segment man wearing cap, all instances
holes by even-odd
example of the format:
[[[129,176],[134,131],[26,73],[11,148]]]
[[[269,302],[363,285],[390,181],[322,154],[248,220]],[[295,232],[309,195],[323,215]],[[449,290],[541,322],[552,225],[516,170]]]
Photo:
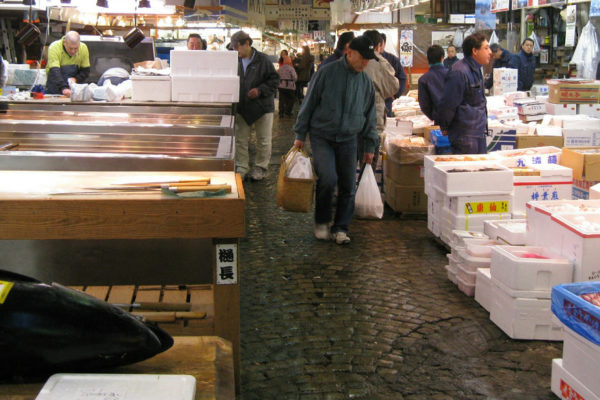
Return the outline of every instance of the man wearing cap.
[[[375,58],[373,43],[365,36],[359,36],[351,41],[346,55],[338,60],[323,67],[313,76],[293,129],[296,135],[294,147],[303,149],[307,134],[309,133],[315,170],[317,177],[314,235],[317,239],[326,240],[333,239],[338,244],[350,244],[349,227],[354,212],[355,176],[357,153],[357,142],[362,141],[365,151],[363,161],[370,164],[373,160],[374,152],[379,142],[377,131],[377,117],[375,103],[375,92],[370,78],[363,72],[369,61]],[[336,185],[338,189],[336,210],[332,225],[332,201]]]
[[[258,51],[252,47],[252,40],[246,32],[239,31],[231,37],[231,48],[237,51],[239,56],[238,71],[240,82],[239,102],[236,108],[235,122],[236,128],[235,138],[236,152],[235,158],[236,172],[255,181],[263,180],[271,157],[272,139],[272,131],[274,108],[274,96],[279,86],[279,77],[272,63],[265,54]],[[250,170],[248,147],[250,133],[253,126],[256,132],[256,155],[254,165]]]
[[[90,72],[90,67],[89,52],[87,47],[84,43],[80,43],[80,38],[78,33],[74,31],[68,31],[63,38],[54,42],[49,46],[48,53],[48,62],[46,67],[47,79],[47,94],[61,94],[68,97],[71,97],[70,83],[84,83],[88,77]]]

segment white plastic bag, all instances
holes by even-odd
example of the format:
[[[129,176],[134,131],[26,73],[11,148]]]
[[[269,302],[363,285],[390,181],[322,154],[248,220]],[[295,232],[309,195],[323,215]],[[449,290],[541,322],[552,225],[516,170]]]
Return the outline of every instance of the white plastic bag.
[[[533,42],[534,43],[533,50],[533,54],[537,55],[538,54],[540,53],[540,46],[539,41],[535,32],[532,32],[530,36],[529,37]]]
[[[286,163],[288,167],[286,171],[286,175],[288,178],[301,179],[312,179],[313,177],[312,166],[310,158],[298,150],[290,153],[286,159]]]
[[[456,29],[456,30],[454,33],[453,40],[452,44],[457,48],[460,48],[462,45],[464,38],[464,32],[460,29]]]
[[[381,219],[384,211],[384,207],[379,189],[375,177],[371,164],[366,164],[355,195],[355,213],[358,218],[372,218]]]
[[[589,20],[582,30],[581,36],[579,38],[577,46],[573,54],[571,62],[577,65],[577,77],[587,79],[595,79],[597,66],[600,59],[600,51],[595,28]]]
[[[497,43],[499,43],[499,41],[498,36],[497,36],[495,31],[493,31],[490,37],[489,42],[490,45]]]

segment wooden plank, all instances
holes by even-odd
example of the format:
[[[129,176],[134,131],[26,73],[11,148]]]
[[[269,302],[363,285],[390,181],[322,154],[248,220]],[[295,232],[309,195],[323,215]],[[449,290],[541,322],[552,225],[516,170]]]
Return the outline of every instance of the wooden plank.
[[[206,312],[208,316],[214,316],[214,294],[211,286],[204,288],[190,288],[189,292],[191,307],[191,311],[201,311]]]
[[[163,289],[162,302],[165,303],[183,303],[187,302],[187,298],[188,294],[187,288],[181,289],[177,286],[170,285],[166,285]]]
[[[159,302],[162,290],[162,286],[152,285],[142,286],[137,287],[135,298],[135,302]]]
[[[110,287],[108,286],[89,286],[85,288],[85,293],[103,301],[106,301],[109,291]]]
[[[85,292],[85,286],[67,286],[71,289],[76,290],[83,292]]]
[[[135,285],[119,285],[117,286],[112,286],[108,298],[108,302],[112,304],[132,304],[135,291]]]

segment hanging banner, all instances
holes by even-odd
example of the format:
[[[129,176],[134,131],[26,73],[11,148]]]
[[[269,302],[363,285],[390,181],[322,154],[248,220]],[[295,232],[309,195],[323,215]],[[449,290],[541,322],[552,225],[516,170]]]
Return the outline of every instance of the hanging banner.
[[[566,28],[565,43],[565,47],[575,47],[576,25],[576,5],[568,5],[566,8]]]
[[[403,67],[412,67],[413,63],[413,30],[402,30],[400,34],[400,40],[399,44],[400,50],[400,57],[401,63]]]
[[[491,12],[491,0],[476,0],[475,5],[475,30],[477,31],[481,30],[494,29],[496,28],[496,15]]]
[[[527,0],[512,0],[512,8],[513,10],[520,9],[526,7],[528,3]]]
[[[591,3],[590,8],[590,12],[589,16],[592,17],[600,17],[600,0],[592,0]]]
[[[509,10],[510,0],[495,0],[497,1],[492,1],[491,6],[491,12],[494,13],[498,12],[507,11]]]

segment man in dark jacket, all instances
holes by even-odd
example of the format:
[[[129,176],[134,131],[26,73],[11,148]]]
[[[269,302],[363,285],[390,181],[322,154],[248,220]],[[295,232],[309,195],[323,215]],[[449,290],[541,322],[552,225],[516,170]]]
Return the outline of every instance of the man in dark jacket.
[[[518,84],[517,91],[526,91],[530,90],[533,84],[534,78],[533,78],[536,66],[536,59],[533,53],[534,42],[531,38],[527,38],[522,42],[522,46],[520,51],[512,57],[508,67],[513,68],[518,70]]]
[[[399,82],[399,89],[397,93],[395,93],[393,97],[385,99],[386,108],[388,117],[393,117],[392,106],[393,100],[403,95],[406,88],[407,77],[402,65],[400,59],[393,54],[389,53],[384,50],[381,54],[390,64],[393,68],[395,72],[395,76]],[[386,39],[386,34],[380,33],[383,39],[383,46],[385,49]]]
[[[464,58],[453,65],[446,77],[442,97],[438,107],[438,116],[440,125],[443,131],[447,133],[455,154],[482,154],[487,153],[486,143],[487,117],[486,99],[484,93],[484,85],[481,67],[489,63],[491,52],[487,39],[484,34],[478,32],[466,37],[463,43]]]
[[[458,61],[456,47],[453,45],[449,45],[447,49],[447,56],[444,60],[443,63],[444,67],[450,70],[454,64]]]
[[[349,45],[351,41],[355,37],[354,32],[350,31],[351,32],[345,32],[341,34],[338,40],[336,48],[334,51],[334,53],[321,62],[318,68],[320,68],[332,62],[336,61],[345,55],[347,51]]]
[[[438,123],[438,112],[437,108],[442,95],[446,76],[449,71],[443,64],[444,55],[444,51],[442,47],[438,45],[432,45],[427,51],[427,56],[429,64],[429,70],[422,76],[418,79],[418,100],[420,107],[423,112],[429,119],[434,121],[437,126]]]
[[[238,73],[240,80],[240,87],[239,102],[236,109],[235,120],[236,129],[235,136],[236,153],[235,157],[236,171],[246,177],[258,181],[263,179],[267,170],[271,156],[273,115],[274,111],[274,96],[279,84],[279,77],[268,57],[251,46],[253,41],[246,32],[240,31],[231,36],[231,48],[237,51],[239,56]],[[249,161],[248,146],[251,128],[255,127],[257,146],[254,167],[249,171]]]
[[[485,83],[485,88],[490,89],[493,85],[493,69],[500,68],[508,68],[513,55],[511,52],[501,47],[496,43],[489,46],[492,52],[492,58],[494,61],[493,68],[488,78]]]

